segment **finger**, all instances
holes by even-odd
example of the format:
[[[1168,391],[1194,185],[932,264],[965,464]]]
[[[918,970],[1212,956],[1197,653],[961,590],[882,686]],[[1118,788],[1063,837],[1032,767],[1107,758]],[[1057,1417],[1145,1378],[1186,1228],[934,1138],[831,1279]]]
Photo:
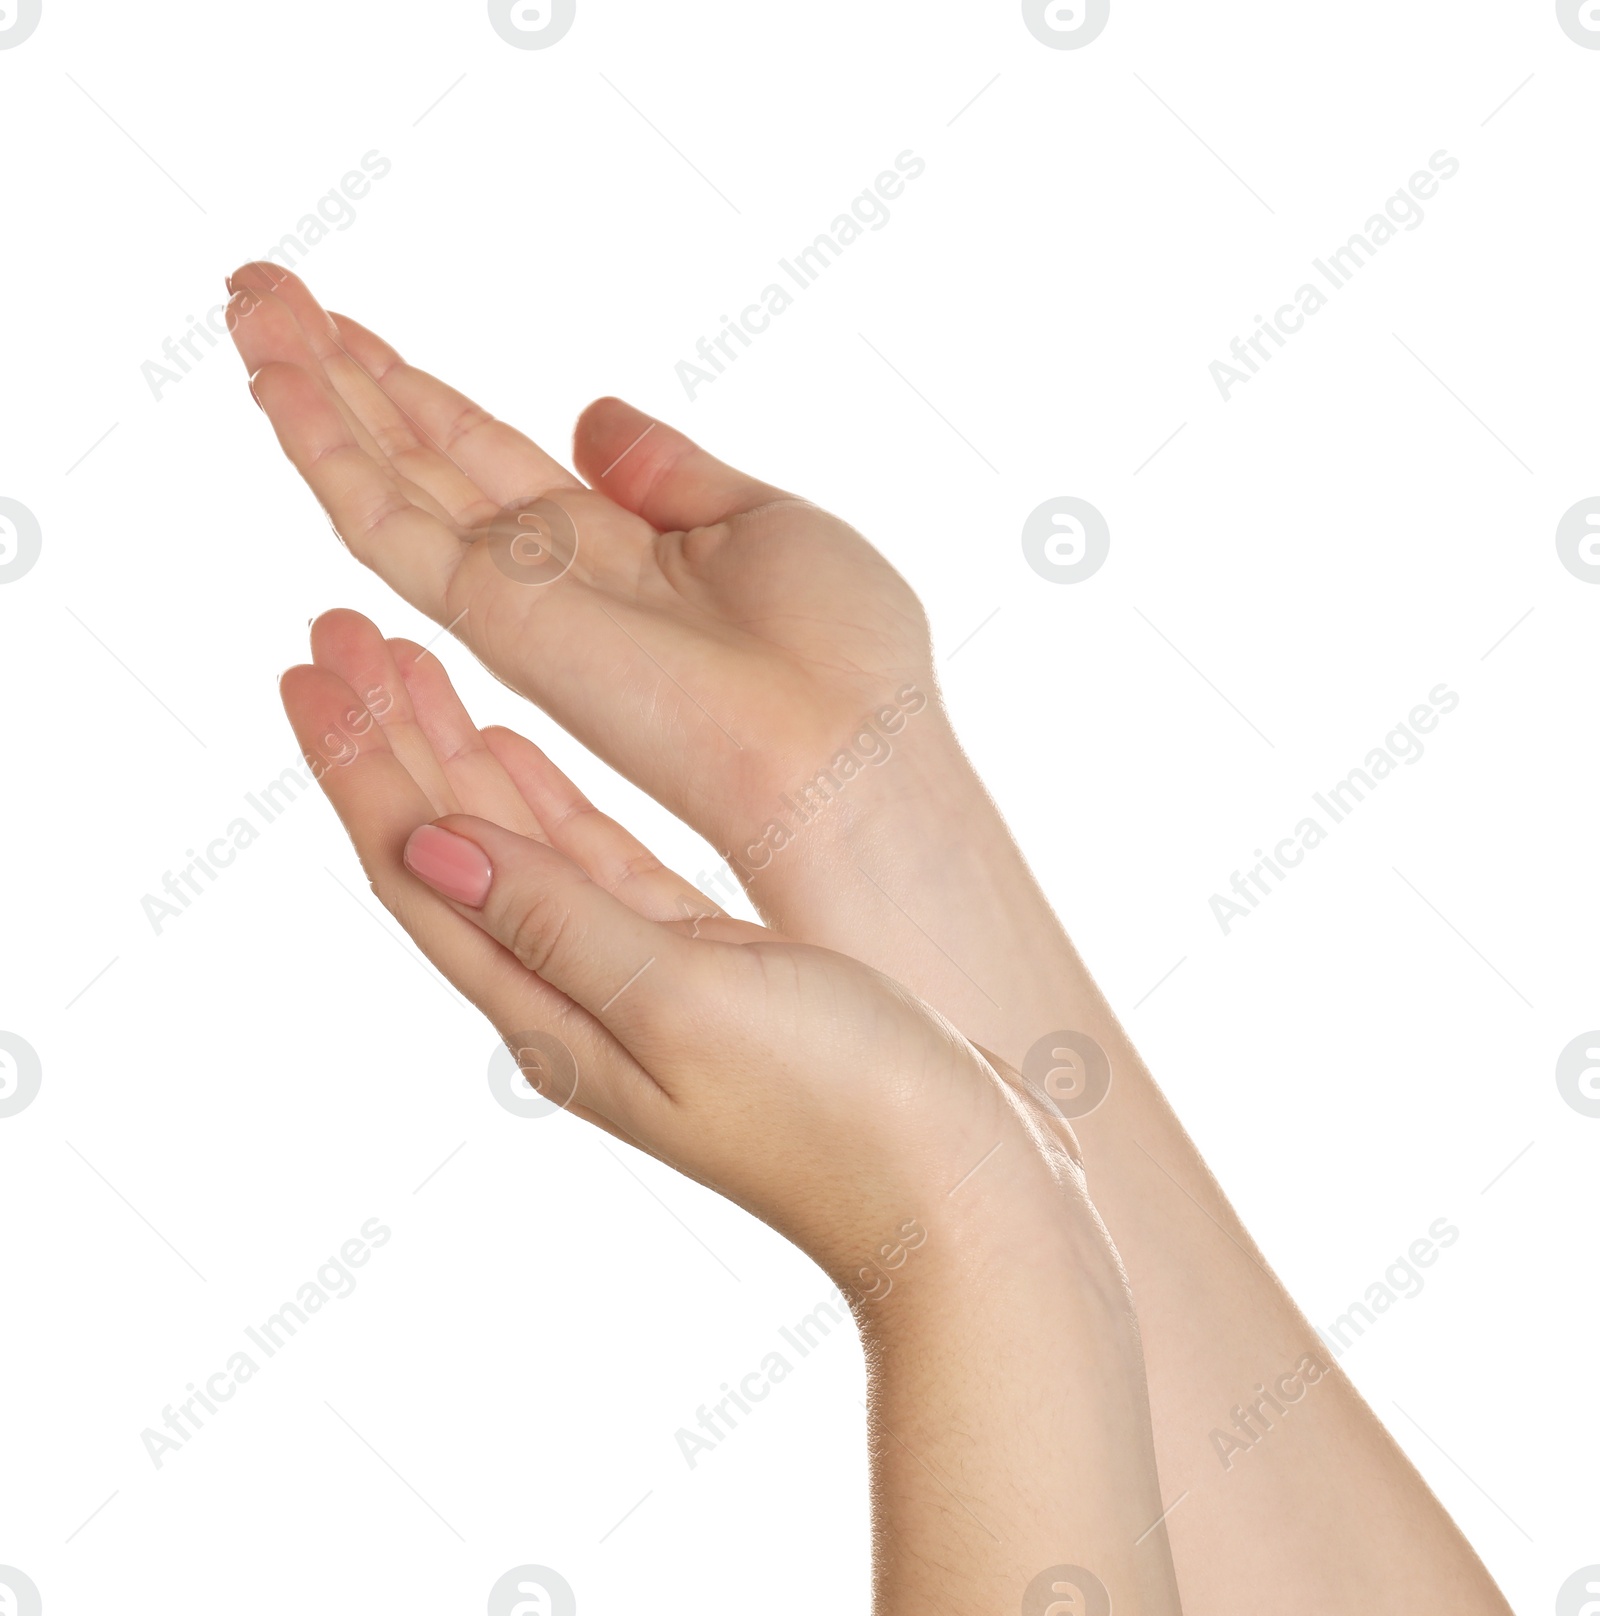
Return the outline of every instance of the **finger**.
[[[351,318],[330,315],[341,345],[438,451],[451,459],[497,506],[542,497],[564,490],[583,486],[568,469],[525,436],[437,378],[407,363],[389,344]]]
[[[441,519],[414,504],[388,467],[362,449],[325,377],[293,364],[272,361],[252,375],[252,391],[272,425],[285,454],[306,481],[352,552],[411,604],[441,621],[448,588],[467,548]]]
[[[339,609],[322,614],[311,626],[311,643],[314,663],[343,679],[376,718],[391,748],[433,806],[433,815],[461,811],[464,806],[440,761],[425,727],[419,723],[409,688],[390,646],[374,623],[355,611]]]
[[[561,991],[605,1025],[630,1051],[674,1063],[684,1055],[712,956],[721,946],[694,941],[642,916],[587,877],[578,866],[551,847],[467,816],[453,816],[413,831],[405,846],[406,867],[472,918],[530,971]]]
[[[267,263],[246,264],[229,277],[228,285],[258,304],[239,319],[235,339],[251,370],[271,359],[284,359],[310,368],[320,366],[364,444],[388,462],[394,471],[458,526],[468,527],[493,515],[498,507],[407,415],[347,350],[333,321],[298,277]]]
[[[600,1024],[556,988],[534,976],[489,934],[459,913],[410,873],[401,857],[409,834],[430,817],[427,801],[348,685],[328,670],[300,665],[284,674],[280,691],[303,753],[350,836],[374,892],[443,975],[508,1036],[530,1028],[546,1029],[568,1048],[577,1063],[577,1103],[567,1107],[605,1120],[628,1141],[651,1134],[660,1096],[653,1083]]]
[[[782,491],[727,466],[674,429],[617,398],[602,398],[589,405],[575,428],[575,463],[588,482],[625,508],[638,514],[660,532],[683,531],[715,524],[785,496]]]
[[[694,886],[664,864],[620,823],[598,810],[538,746],[509,729],[495,727],[483,732],[483,739],[540,822],[549,843],[581,867],[588,876],[643,916],[657,921],[723,919],[723,911]]]
[[[228,279],[239,288],[227,307],[227,325],[235,346],[250,376],[271,363],[291,364],[329,383],[329,396],[342,417],[351,439],[380,467],[389,470],[397,484],[415,504],[442,521],[454,521],[449,511],[425,490],[405,477],[333,384],[322,359],[288,305],[262,288],[265,278],[257,272],[262,266],[247,266]]]
[[[437,657],[412,641],[392,639],[387,648],[397,666],[422,733],[458,807],[440,812],[460,811],[497,823],[522,835],[546,839],[538,817],[476,727]]]
[[[642,556],[657,537],[647,521],[588,487],[535,444],[435,378],[406,364],[392,348],[358,323],[343,316],[331,316],[342,345],[436,451],[456,462],[490,503],[471,512],[466,538],[504,529],[510,513],[540,499],[552,499],[575,526],[573,565],[574,573],[613,591],[632,591],[638,588]],[[504,573],[483,574],[495,591],[506,596]]]

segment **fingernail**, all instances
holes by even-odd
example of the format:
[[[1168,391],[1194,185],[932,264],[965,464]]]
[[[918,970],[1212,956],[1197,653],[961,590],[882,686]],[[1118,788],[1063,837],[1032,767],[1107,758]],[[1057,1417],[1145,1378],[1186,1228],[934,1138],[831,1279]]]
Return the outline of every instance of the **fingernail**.
[[[475,843],[435,825],[426,824],[413,831],[405,847],[403,856],[406,867],[421,880],[446,897],[472,908],[480,908],[487,897],[494,873],[487,857]]]

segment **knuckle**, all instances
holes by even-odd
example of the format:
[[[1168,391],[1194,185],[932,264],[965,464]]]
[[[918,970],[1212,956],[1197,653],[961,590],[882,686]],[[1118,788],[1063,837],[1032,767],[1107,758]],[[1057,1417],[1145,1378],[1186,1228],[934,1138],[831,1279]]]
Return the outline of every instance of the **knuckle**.
[[[570,909],[563,893],[556,891],[540,893],[523,900],[509,916],[504,935],[508,947],[521,964],[534,975],[545,977],[553,964],[558,966],[571,926]]]

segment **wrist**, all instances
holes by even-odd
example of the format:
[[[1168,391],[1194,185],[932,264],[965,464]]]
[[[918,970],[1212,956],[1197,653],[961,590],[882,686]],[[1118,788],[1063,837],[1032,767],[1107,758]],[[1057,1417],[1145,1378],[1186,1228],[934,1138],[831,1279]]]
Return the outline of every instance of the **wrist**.
[[[1048,1155],[1020,1128],[985,1151],[974,1146],[956,1168],[906,1201],[906,1216],[892,1220],[883,1238],[867,1238],[830,1274],[852,1310],[864,1340],[873,1351],[928,1350],[941,1343],[956,1347],[990,1334],[1002,1320],[1006,1333],[1022,1333],[1059,1307],[1072,1311],[1079,1327],[1107,1330],[1137,1351],[1132,1309],[1120,1261],[1085,1193],[1081,1175]]]
[[[874,1310],[857,1310],[870,1374],[868,1404],[877,1505],[875,1609],[886,1611],[1019,1609],[1045,1566],[1081,1565],[1124,1606],[1152,1612],[1178,1609],[1164,1533],[1150,1529],[1162,1512],[1139,1336],[1115,1254],[1082,1196],[1071,1213],[1008,1202],[976,1208],[936,1246],[939,1228],[931,1226],[922,1264]],[[933,1560],[907,1548],[918,1543],[938,1546]]]
[[[836,767],[772,796],[770,814],[759,835],[733,838],[726,856],[764,919],[786,936],[850,954],[900,981],[956,1022],[965,1033],[1016,1063],[1036,1037],[1072,1022],[1062,999],[1081,1002],[1087,979],[1059,923],[936,700],[907,721],[880,763],[851,775]]]

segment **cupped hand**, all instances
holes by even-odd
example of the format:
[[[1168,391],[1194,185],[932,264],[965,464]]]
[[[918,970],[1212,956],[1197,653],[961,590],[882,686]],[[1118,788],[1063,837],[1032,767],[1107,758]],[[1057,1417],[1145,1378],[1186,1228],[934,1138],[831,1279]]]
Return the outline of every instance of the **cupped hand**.
[[[574,472],[351,320],[325,312],[299,278],[270,264],[249,264],[230,277],[229,322],[258,403],[350,550],[412,604],[459,636],[496,674],[725,851],[760,833],[783,794],[833,762],[880,713],[892,729],[936,700],[925,619],[912,590],[865,540],[839,519],[717,461],[678,432],[613,398],[592,403],[576,425]]]
[[[861,1264],[913,1218],[948,1223],[985,1196],[1063,1198],[1086,1210],[1072,1132],[1008,1069],[983,1057],[955,1028],[891,981],[857,962],[727,917],[585,799],[535,745],[503,729],[476,730],[434,655],[407,641],[387,641],[357,613],[330,612],[313,626],[314,663],[289,670],[282,696],[308,761],[349,832],[376,893],[440,970],[487,1015],[514,1049],[537,1051],[524,1071],[551,1098],[728,1196],[793,1239],[848,1289]],[[1005,1172],[973,1171],[1003,1151]],[[1085,1212],[1086,1239],[1099,1239],[1092,1215]]]

